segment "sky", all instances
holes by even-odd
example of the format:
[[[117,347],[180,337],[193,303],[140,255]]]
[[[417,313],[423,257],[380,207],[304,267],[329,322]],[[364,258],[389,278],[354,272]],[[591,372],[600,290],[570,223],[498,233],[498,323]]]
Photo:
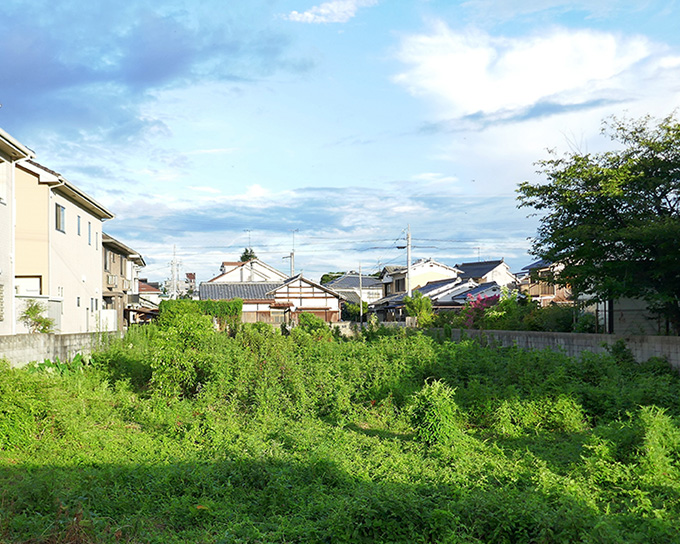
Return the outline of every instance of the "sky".
[[[87,0],[4,0],[0,31],[0,127],[36,152],[36,161],[61,174],[115,214],[103,230],[142,254],[147,264],[141,275],[156,282],[170,277],[173,258],[182,273],[195,272],[199,283],[218,275],[221,262],[238,260],[245,247],[252,247],[259,258],[283,272],[290,272],[290,252],[295,251],[295,271],[316,282],[327,271],[358,270],[371,274],[386,265],[406,264],[405,236],[410,228],[413,259],[432,258],[448,265],[503,258],[516,272],[536,259],[527,252],[539,222],[529,209],[517,207],[517,184],[541,181],[536,162],[548,158],[548,153],[603,152],[614,144],[600,132],[607,118],[666,117],[680,106],[680,6],[677,1],[443,0],[201,0]]]

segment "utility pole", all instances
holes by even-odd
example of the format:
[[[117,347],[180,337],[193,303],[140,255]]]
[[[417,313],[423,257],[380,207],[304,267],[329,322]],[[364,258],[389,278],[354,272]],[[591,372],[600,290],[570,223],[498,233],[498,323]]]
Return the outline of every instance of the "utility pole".
[[[360,327],[363,327],[363,305],[362,282],[362,272],[361,261],[359,264],[359,294],[360,316]]]
[[[176,258],[176,247],[177,246],[173,245],[173,258],[171,262],[171,271],[170,294],[170,298],[174,299],[178,298],[178,262]]]
[[[295,233],[299,231],[299,229],[294,229],[293,231],[292,229],[293,240],[292,249],[289,256],[285,257],[282,258],[284,259],[290,259],[290,277],[293,277],[295,274]]]
[[[406,282],[406,286],[407,294],[410,298],[411,296],[410,270],[411,264],[411,240],[410,223],[407,227],[407,261]]]

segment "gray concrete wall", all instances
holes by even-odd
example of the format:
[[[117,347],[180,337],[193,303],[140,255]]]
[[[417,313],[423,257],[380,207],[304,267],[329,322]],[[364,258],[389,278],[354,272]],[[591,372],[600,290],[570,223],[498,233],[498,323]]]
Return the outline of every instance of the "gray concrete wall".
[[[57,357],[62,361],[71,360],[77,353],[88,355],[95,349],[105,344],[113,338],[120,336],[120,333],[85,333],[63,334],[22,334],[10,336],[0,336],[0,360],[5,359],[14,367],[21,367],[33,361],[41,362],[46,359],[54,361]]]
[[[485,344],[502,346],[506,347],[515,346],[525,349],[556,349],[564,351],[567,355],[577,356],[586,351],[597,353],[606,352],[605,345],[611,345],[622,338],[638,362],[645,361],[652,357],[665,357],[673,367],[680,370],[680,337],[674,336],[653,336],[631,335],[561,333],[524,331],[486,331],[453,329],[452,334],[452,341],[458,341],[462,338],[474,338]]]

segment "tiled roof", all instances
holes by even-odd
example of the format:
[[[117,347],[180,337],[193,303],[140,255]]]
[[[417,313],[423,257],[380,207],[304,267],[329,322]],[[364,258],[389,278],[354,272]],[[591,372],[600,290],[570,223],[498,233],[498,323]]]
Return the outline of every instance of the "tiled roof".
[[[345,302],[357,305],[359,304],[360,300],[359,294],[353,291],[348,291],[342,293],[345,298]]]
[[[500,295],[500,286],[495,282],[487,282],[458,295],[453,298],[453,300],[460,301],[464,301],[469,298],[473,298],[490,290],[497,290]]]
[[[552,262],[542,259],[539,260],[534,262],[522,268],[523,272],[524,270],[529,271],[535,269],[547,268],[547,267],[551,266]]]
[[[461,278],[467,279],[468,278],[481,278],[504,262],[503,260],[496,260],[492,261],[485,261],[466,263],[459,264],[455,266],[462,271]]]
[[[140,279],[139,284],[139,292],[142,293],[160,293],[161,291],[160,289],[154,286],[144,282],[143,283]]]
[[[449,284],[453,286],[460,283],[460,278],[448,278],[446,279],[433,281],[429,282],[425,285],[416,289],[424,295],[428,295],[430,293],[448,285]]]
[[[199,298],[202,300],[226,300],[236,298],[240,298],[244,300],[257,300],[270,299],[274,300],[274,296],[269,292],[283,285],[283,282],[253,282],[231,283],[213,283],[205,282],[200,284],[199,289]]]
[[[335,290],[350,289],[359,289],[359,274],[344,274],[344,275],[323,284],[324,286]],[[383,283],[378,279],[371,276],[362,275],[361,278],[362,288],[381,287]]]

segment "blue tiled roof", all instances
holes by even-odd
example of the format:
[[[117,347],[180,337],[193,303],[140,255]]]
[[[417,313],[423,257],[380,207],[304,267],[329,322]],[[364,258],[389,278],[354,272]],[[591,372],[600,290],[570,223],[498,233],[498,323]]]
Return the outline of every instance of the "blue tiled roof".
[[[462,273],[460,277],[465,279],[472,278],[481,278],[504,262],[503,260],[496,260],[494,261],[488,261],[465,263],[455,266],[462,271]]]
[[[335,290],[348,289],[359,289],[359,274],[345,274],[322,285]],[[371,276],[362,275],[361,278],[362,288],[381,287],[383,283],[378,279]]]
[[[244,300],[251,300],[274,299],[273,295],[267,293],[283,285],[283,282],[255,282],[233,283],[214,283],[206,282],[199,285],[199,296],[201,300],[226,300],[236,298],[240,298]]]
[[[542,259],[539,260],[534,262],[522,268],[522,270],[531,271],[529,270],[544,268],[551,266],[552,262]]]
[[[416,289],[424,295],[427,295],[433,291],[434,291],[450,284],[452,286],[460,283],[460,278],[449,278],[440,280],[428,282],[427,284]]]

